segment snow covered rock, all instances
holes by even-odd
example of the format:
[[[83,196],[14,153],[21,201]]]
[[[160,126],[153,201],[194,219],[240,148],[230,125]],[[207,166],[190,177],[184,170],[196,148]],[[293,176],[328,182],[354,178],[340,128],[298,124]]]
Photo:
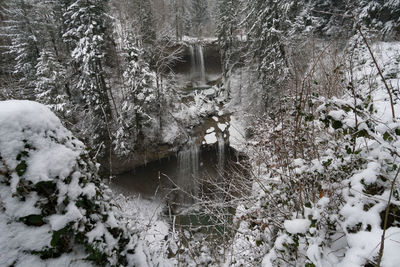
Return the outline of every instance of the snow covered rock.
[[[0,266],[18,266],[69,265],[72,261],[74,266],[95,264],[103,266],[112,265],[128,265],[132,264],[135,245],[132,237],[129,233],[110,196],[110,190],[101,183],[97,172],[98,166],[89,159],[83,144],[78,140],[63,126],[58,118],[46,107],[34,101],[0,101],[0,207],[2,211],[0,215]]]

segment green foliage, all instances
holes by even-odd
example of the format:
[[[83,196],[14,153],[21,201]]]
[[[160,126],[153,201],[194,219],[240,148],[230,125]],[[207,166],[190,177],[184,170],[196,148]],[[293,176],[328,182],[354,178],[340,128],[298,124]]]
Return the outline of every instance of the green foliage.
[[[22,160],[16,167],[15,171],[16,171],[19,176],[23,176],[27,169],[27,165],[25,160]]]
[[[20,220],[21,221],[27,225],[30,226],[41,226],[45,224],[45,221],[44,223],[43,219],[42,215],[31,214],[33,215],[24,216],[26,217],[21,217]]]
[[[53,181],[43,181],[36,183],[34,187],[35,191],[40,195],[47,197],[49,197],[55,193],[57,188],[57,186],[55,182]]]
[[[89,254],[86,259],[87,260],[91,261],[100,266],[102,266],[107,265],[108,261],[107,255],[94,247],[90,245],[89,244],[86,248]]]
[[[72,212],[77,215],[76,219],[69,222],[59,230],[51,230],[47,233],[51,239],[48,245],[40,249],[24,251],[38,256],[42,259],[56,258],[76,250],[78,246],[85,248],[88,255],[86,259],[100,266],[125,266],[130,265],[127,258],[128,250],[134,253],[134,247],[132,243],[132,236],[123,224],[111,227],[108,226],[107,217],[114,216],[118,221],[122,218],[112,212],[113,205],[108,192],[99,179],[96,166],[90,159],[87,153],[83,150],[81,145],[74,144],[76,140],[66,136],[64,131],[60,138],[58,131],[44,131],[36,134],[36,138],[42,134],[40,142],[47,143],[49,148],[61,145],[74,152],[80,151],[77,157],[70,159],[74,164],[69,171],[70,175],[63,179],[54,172],[49,172],[49,177],[43,181],[29,175],[29,163],[28,159],[45,148],[31,146],[31,140],[23,140],[24,150],[14,156],[18,164],[14,170],[9,170],[7,166],[7,159],[1,159],[1,163],[9,174],[2,173],[3,167],[0,170],[0,178],[11,176],[18,177],[15,193],[8,196],[15,197],[17,202],[21,205],[30,205],[34,208],[40,210],[39,214],[32,214],[14,219],[30,227],[40,227],[49,226],[52,222],[49,216],[56,216],[58,221],[69,220],[67,212]],[[105,239],[104,235],[94,241],[90,240],[87,234],[100,224],[106,229],[106,234],[116,239],[116,243],[111,249]],[[76,184],[73,190],[83,190],[78,196],[73,196],[64,190],[72,183]],[[11,183],[2,183],[1,186],[11,187]],[[95,188],[84,192],[85,187]],[[34,197],[34,203],[30,202]]]

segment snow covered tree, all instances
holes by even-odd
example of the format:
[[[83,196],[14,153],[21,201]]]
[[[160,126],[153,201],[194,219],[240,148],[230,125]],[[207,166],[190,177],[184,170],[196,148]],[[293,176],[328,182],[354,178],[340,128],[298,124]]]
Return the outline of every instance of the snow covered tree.
[[[122,103],[118,121],[118,128],[115,135],[115,150],[118,155],[130,155],[138,144],[142,144],[144,137],[143,128],[152,118],[151,112],[154,111],[156,95],[154,83],[155,78],[149,67],[148,63],[144,59],[144,50],[141,48],[137,37],[130,33],[127,37],[124,43],[124,53],[126,65],[123,75],[125,90],[125,96]]]
[[[66,70],[57,59],[54,52],[50,49],[44,49],[40,54],[36,68],[36,78],[34,82],[35,88],[35,95],[38,101],[50,107],[51,109],[64,118],[70,110],[70,98],[68,94],[66,82]]]
[[[248,8],[249,12],[249,19],[247,22],[248,39],[250,43],[251,56],[250,61],[255,63],[257,74],[263,88],[262,97],[266,106],[272,102],[270,98],[277,93],[279,81],[278,79],[282,79],[285,75],[286,54],[285,49],[285,39],[284,24],[286,20],[285,13],[282,8],[286,1],[267,0],[269,1],[255,1],[249,4]]]
[[[209,19],[208,2],[207,0],[191,0],[191,18],[193,29],[195,36],[201,37],[203,33],[203,28],[205,24]]]
[[[279,95],[280,91],[280,87],[287,78],[289,64],[290,48],[295,44],[294,40],[297,40],[299,35],[306,27],[308,18],[308,6],[303,0],[291,1],[287,0],[281,1],[274,0],[260,1],[250,1],[245,3],[245,23],[248,41],[248,52],[247,64],[252,68],[262,90],[261,95],[264,107],[270,106]]]
[[[2,35],[7,43],[5,43],[7,57],[12,59],[11,63],[15,77],[19,80],[18,90],[20,91],[20,97],[24,97],[35,98],[33,90],[35,86],[36,74],[35,66],[42,50],[46,48],[52,50],[59,61],[65,59],[65,47],[61,39],[62,19],[61,9],[62,5],[61,1],[50,0],[46,1],[30,0],[21,0],[17,1],[6,1],[3,6],[4,23],[1,28],[3,31]]]
[[[227,84],[230,73],[234,67],[238,60],[239,53],[238,49],[239,45],[239,41],[241,30],[239,26],[240,22],[239,20],[240,18],[239,10],[240,6],[240,0],[218,0],[218,19],[219,19],[217,27],[218,41],[219,41],[223,75],[228,93],[229,97],[229,85]]]
[[[173,0],[170,7],[171,13],[175,14],[174,15],[174,19],[172,25],[175,30],[175,36],[177,40],[181,40],[184,35],[188,35],[188,31],[191,27],[191,22],[189,8],[187,2],[188,1],[180,0]]]
[[[347,5],[348,1],[342,0],[319,0],[311,2],[312,10],[313,24],[314,32],[318,35],[326,37],[332,37],[336,36],[341,33],[351,30],[352,19],[348,17],[346,19],[345,15],[350,15],[345,13],[352,10],[347,9],[351,7]],[[346,29],[346,31],[343,30]]]
[[[400,1],[392,0],[390,1],[375,0],[371,1],[362,1],[358,4],[360,17],[362,21],[368,28],[372,28],[381,31],[384,37],[388,39],[392,39],[398,37],[400,34],[399,26],[400,28]]]
[[[31,81],[34,80],[36,62],[39,56],[40,46],[39,42],[40,38],[40,32],[41,26],[38,22],[38,11],[35,7],[35,0],[19,0],[17,1],[10,1],[5,5],[4,10],[6,18],[5,22],[6,26],[2,29],[7,35],[11,39],[11,43],[8,47],[8,52],[14,57],[14,73],[19,79],[25,89],[32,88]],[[31,90],[22,93],[29,97],[31,96]]]
[[[152,5],[150,0],[135,0],[133,4],[134,4],[136,10],[137,22],[139,26],[139,30],[141,34],[142,41],[146,44],[151,44],[155,41],[156,37],[156,26],[154,18]]]
[[[107,156],[111,145],[111,138],[110,125],[112,118],[112,111],[108,95],[109,85],[107,84],[104,66],[106,51],[105,47],[107,36],[108,17],[106,11],[108,1],[104,0],[75,0],[68,8],[65,14],[65,22],[67,26],[66,33],[63,35],[65,39],[73,49],[71,55],[76,65],[77,71],[75,75],[78,81],[76,86],[83,98],[85,105],[85,109],[91,115],[89,123],[89,133],[92,149],[101,151],[103,156]]]

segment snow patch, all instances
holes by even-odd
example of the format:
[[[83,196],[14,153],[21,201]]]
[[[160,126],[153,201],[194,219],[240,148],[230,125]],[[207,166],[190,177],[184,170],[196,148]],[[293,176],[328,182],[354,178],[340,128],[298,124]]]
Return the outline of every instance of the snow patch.
[[[303,234],[307,232],[309,228],[311,223],[309,220],[305,219],[294,219],[292,220],[285,220],[284,225],[286,231],[292,234],[299,234],[299,233]]]
[[[217,138],[215,132],[211,132],[213,133],[208,134],[207,133],[204,137],[206,144],[213,144],[217,142]]]

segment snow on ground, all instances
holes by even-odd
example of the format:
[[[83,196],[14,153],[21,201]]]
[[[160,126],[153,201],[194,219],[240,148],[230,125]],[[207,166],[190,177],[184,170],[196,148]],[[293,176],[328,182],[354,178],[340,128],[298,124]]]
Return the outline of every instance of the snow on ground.
[[[161,219],[161,214],[165,205],[162,201],[156,200],[148,200],[144,199],[139,196],[134,196],[126,197],[121,194],[115,194],[115,199],[121,209],[121,213],[128,219],[129,223],[128,227],[133,231],[138,232],[140,237],[139,244],[140,249],[144,255],[149,254],[157,256],[150,262],[148,262],[147,257],[142,255],[140,260],[141,264],[138,266],[175,266],[174,259],[166,259],[164,255],[168,247],[168,241],[166,240],[170,235],[170,227],[165,221]]]

